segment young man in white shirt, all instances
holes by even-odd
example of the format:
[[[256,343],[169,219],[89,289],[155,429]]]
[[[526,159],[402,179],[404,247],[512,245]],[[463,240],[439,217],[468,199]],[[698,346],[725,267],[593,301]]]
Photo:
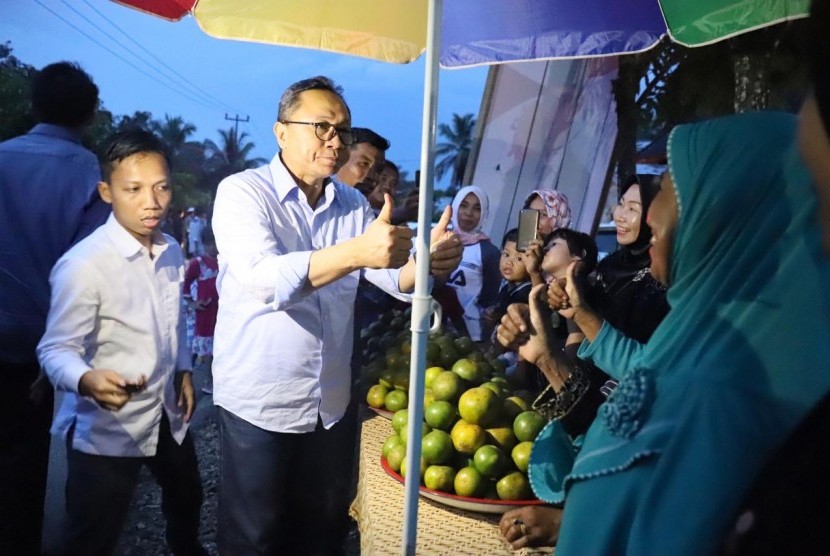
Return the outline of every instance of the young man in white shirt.
[[[46,332],[38,346],[38,358],[53,385],[66,393],[52,428],[67,437],[68,475],[66,489],[68,524],[66,554],[111,554],[117,544],[141,465],[147,464],[162,489],[162,509],[167,521],[167,547],[176,555],[204,554],[197,539],[202,493],[193,444],[186,430],[194,405],[190,358],[186,345],[181,300],[184,258],[177,242],[159,231],[172,197],[169,168],[164,147],[156,137],[142,130],[116,134],[105,149],[104,176],[98,187],[102,199],[113,206],[113,214],[105,224],[66,253],[54,266],[50,279],[52,294]]]

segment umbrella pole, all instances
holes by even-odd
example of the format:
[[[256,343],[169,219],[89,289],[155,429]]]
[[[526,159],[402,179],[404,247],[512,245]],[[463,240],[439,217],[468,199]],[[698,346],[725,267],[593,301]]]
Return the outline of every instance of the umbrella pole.
[[[406,467],[402,555],[414,556],[416,552],[417,522],[420,478],[421,443],[423,414],[424,374],[432,298],[429,293],[429,244],[433,207],[435,140],[439,70],[438,60],[440,43],[442,0],[430,0],[428,9],[421,153],[421,179],[419,196],[416,274],[411,325],[412,337],[412,354],[410,370],[410,377]]]

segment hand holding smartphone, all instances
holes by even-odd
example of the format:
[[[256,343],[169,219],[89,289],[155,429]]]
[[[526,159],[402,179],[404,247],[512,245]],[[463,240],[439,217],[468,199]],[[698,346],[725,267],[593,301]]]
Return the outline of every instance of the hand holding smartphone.
[[[533,240],[537,239],[537,232],[539,217],[539,211],[532,209],[524,209],[520,211],[518,231],[517,248],[518,252],[525,252]]]

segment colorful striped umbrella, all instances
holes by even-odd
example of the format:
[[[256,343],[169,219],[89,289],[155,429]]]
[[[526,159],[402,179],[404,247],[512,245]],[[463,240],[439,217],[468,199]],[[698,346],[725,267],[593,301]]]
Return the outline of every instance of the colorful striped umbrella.
[[[440,64],[446,68],[517,61],[612,55],[642,51],[655,45],[664,34],[686,46],[699,46],[761,27],[805,16],[809,0],[583,0],[579,2],[568,0],[448,0],[443,4]],[[345,3],[319,0],[115,0],[120,3],[171,20],[177,20],[190,13],[205,32],[214,37],[326,50],[397,63],[406,63],[417,59],[426,49],[427,2],[410,0],[351,0]]]
[[[326,0],[112,0],[176,22],[190,12],[205,33],[220,38],[325,50],[396,63],[409,63],[426,52],[420,188],[418,230],[430,230],[433,190],[435,126],[439,58],[445,68],[524,61],[616,55],[644,51],[655,45],[664,35],[686,46],[700,46],[769,25],[806,16],[810,0],[579,0],[380,0],[352,0],[337,2]],[[411,326],[413,331],[409,400],[423,400],[425,356],[431,301],[428,289],[429,256],[418,256]],[[416,545],[418,481],[406,479],[403,554],[414,555]],[[420,466],[421,436],[423,405],[415,402],[410,409],[406,468],[416,469]],[[416,241],[417,253],[429,253],[428,234],[420,233]]]

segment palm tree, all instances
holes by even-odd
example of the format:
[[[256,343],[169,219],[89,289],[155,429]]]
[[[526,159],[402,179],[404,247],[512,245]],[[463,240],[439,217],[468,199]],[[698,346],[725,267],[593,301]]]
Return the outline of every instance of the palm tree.
[[[255,145],[252,141],[247,141],[248,134],[243,132],[239,135],[234,127],[227,130],[218,130],[221,137],[222,147],[217,146],[212,140],[205,140],[204,145],[207,162],[217,182],[229,175],[264,164],[267,160],[259,157],[251,159],[248,158]]]
[[[171,117],[165,113],[165,118],[164,122],[154,120],[150,122],[150,129],[159,136],[166,146],[171,157],[176,158],[189,137],[196,131],[196,126],[190,123],[185,123],[181,116]]]
[[[473,130],[476,122],[473,113],[463,115],[453,114],[451,125],[445,124],[438,124],[438,135],[447,141],[437,143],[435,154],[438,159],[435,166],[436,176],[439,180],[449,171],[451,172],[450,190],[457,190],[461,184],[471,149]]]

